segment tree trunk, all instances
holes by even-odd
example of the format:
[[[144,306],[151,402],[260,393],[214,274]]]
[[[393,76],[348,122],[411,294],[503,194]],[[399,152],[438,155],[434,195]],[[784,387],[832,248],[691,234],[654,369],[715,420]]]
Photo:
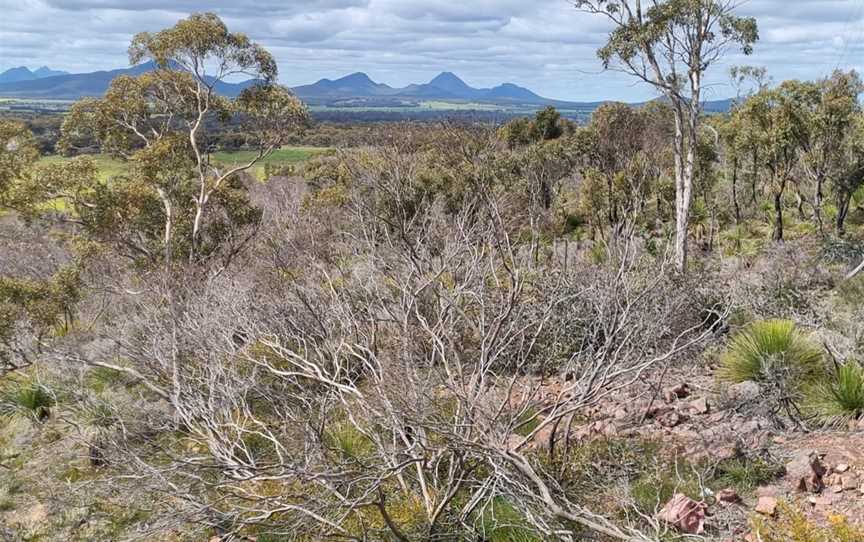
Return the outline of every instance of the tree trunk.
[[[740,224],[741,218],[740,206],[738,202],[737,188],[738,166],[738,162],[737,158],[733,159],[732,172],[732,192],[734,211],[735,216],[736,224]]]
[[[824,197],[823,187],[824,181],[822,176],[820,175],[817,180],[814,201],[814,217],[818,230],[821,235],[824,231],[824,226],[822,216],[822,208]]]
[[[782,190],[774,193],[775,224],[772,239],[777,242],[783,242],[783,221],[782,198]]]
[[[845,223],[851,203],[852,193],[848,191],[843,191],[838,194],[837,200],[838,211],[835,224],[836,233],[839,237],[845,235]]]
[[[687,269],[688,255],[689,212],[692,199],[692,192],[695,151],[693,143],[698,121],[698,110],[694,111],[690,105],[678,103],[674,109],[675,122],[674,157],[676,184],[676,224],[675,247],[675,266],[677,271],[683,275]],[[685,128],[690,141],[688,146],[685,141]],[[684,110],[686,106],[688,113],[685,126]]]

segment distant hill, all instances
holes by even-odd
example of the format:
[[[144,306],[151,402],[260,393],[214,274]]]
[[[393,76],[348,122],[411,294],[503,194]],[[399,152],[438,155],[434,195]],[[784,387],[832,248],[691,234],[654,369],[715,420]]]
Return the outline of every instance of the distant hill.
[[[129,68],[80,74],[65,74],[14,81],[0,82],[0,96],[37,99],[76,100],[84,97],[101,96],[106,92],[112,80],[121,75],[139,75],[155,69],[155,63],[147,63]],[[233,97],[237,95],[245,88],[255,82],[251,80],[240,83],[218,83],[216,87],[217,92],[226,96]]]
[[[67,75],[68,72],[52,70],[44,66],[33,71],[24,66],[12,68],[0,73],[0,84],[7,83],[13,83],[22,81],[26,81],[61,75]]]
[[[385,96],[393,94],[394,89],[387,85],[374,82],[364,73],[357,72],[336,80],[322,79],[313,84],[296,87],[292,90],[300,97],[311,97],[325,99],[339,99],[365,97]]]

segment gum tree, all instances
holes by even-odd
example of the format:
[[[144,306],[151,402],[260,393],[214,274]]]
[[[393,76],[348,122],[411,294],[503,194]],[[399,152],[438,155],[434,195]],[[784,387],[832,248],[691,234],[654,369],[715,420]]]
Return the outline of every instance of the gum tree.
[[[191,264],[201,260],[229,241],[243,242],[242,227],[257,224],[256,211],[248,204],[239,176],[284,144],[288,136],[307,120],[306,110],[287,88],[276,84],[277,67],[272,55],[244,35],[230,32],[216,14],[195,14],[160,32],[136,34],[128,51],[131,64],[151,61],[155,69],[137,77],[123,76],[114,80],[104,97],[76,102],[63,126],[63,145],[70,151],[80,139],[95,140],[103,151],[128,159],[131,168],[124,182],[108,188],[92,179],[87,188],[64,186],[56,187],[77,203],[76,209],[86,209],[96,229],[133,253],[151,260],[163,257],[166,262],[183,254]],[[255,155],[247,162],[228,167],[212,159],[209,132],[231,123],[239,125]],[[254,79],[234,100],[225,96],[229,80],[240,76]],[[105,205],[120,202],[127,206],[121,225],[113,218],[120,215]]]
[[[613,68],[631,75],[655,88],[672,106],[675,122],[673,146],[676,193],[676,221],[675,262],[677,270],[682,273],[686,271],[688,250],[687,241],[698,140],[702,111],[702,94],[706,72],[733,46],[738,46],[746,54],[750,54],[759,34],[755,19],[735,16],[736,1],[730,0],[656,0],[645,5],[639,0],[612,1],[608,0],[572,0],[575,7],[585,12],[605,16],[614,25],[608,41],[597,53],[606,68]]]

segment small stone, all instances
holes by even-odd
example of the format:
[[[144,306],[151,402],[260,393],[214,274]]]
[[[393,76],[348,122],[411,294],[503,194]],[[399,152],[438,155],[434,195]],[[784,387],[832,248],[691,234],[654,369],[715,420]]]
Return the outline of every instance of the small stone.
[[[850,474],[842,477],[841,485],[844,491],[849,491],[853,490],[858,489],[859,486],[858,477],[852,474]]]
[[[773,497],[760,497],[755,508],[755,512],[768,516],[774,516],[778,505],[777,499]]]
[[[710,409],[709,405],[706,398],[702,397],[690,402],[689,407],[692,412],[698,415],[703,415],[708,413]]]
[[[747,402],[755,400],[761,397],[762,393],[761,385],[753,381],[745,381],[740,383],[733,385],[728,388],[728,394],[731,399],[741,402]]]
[[[613,418],[616,420],[621,420],[625,419],[630,415],[625,407],[620,407],[613,412]]]
[[[838,464],[833,468],[834,472],[839,473],[844,473],[848,471],[850,467],[848,464]]]
[[[677,426],[686,421],[686,416],[683,415],[676,412],[669,412],[658,418],[658,423],[662,426],[668,428],[673,428]]]

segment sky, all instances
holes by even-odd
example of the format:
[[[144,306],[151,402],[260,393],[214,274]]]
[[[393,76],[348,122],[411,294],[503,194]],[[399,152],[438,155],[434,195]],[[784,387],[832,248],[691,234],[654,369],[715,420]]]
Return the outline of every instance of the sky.
[[[474,87],[490,87],[507,81],[525,86],[546,97],[577,101],[610,100],[637,101],[654,97],[651,89],[618,72],[604,72],[595,54],[610,30],[603,19],[577,11],[565,0],[29,0],[0,0],[0,71],[20,65],[84,72],[128,66],[126,49],[134,32],[159,30],[196,11],[213,11],[220,15],[232,31],[242,31],[269,49],[278,59],[281,83],[293,86],[363,70],[375,80],[395,86],[428,81],[441,71],[453,71]],[[864,68],[864,0],[745,0],[737,9],[739,15],[757,17],[761,38],[750,58],[733,52],[712,69],[707,99],[721,99],[733,94],[726,75],[731,65],[765,66],[776,81],[792,78],[813,79],[824,77],[836,68]]]

